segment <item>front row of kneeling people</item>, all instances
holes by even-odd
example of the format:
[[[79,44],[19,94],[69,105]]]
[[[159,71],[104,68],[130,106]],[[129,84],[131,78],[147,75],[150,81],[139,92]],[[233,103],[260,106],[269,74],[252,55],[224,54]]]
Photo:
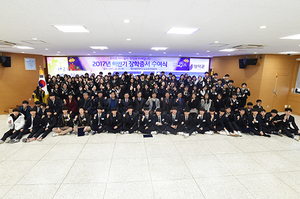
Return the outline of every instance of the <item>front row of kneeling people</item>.
[[[160,108],[153,111],[147,107],[143,109],[142,113],[134,112],[133,107],[129,106],[125,114],[118,113],[116,108],[112,108],[110,113],[106,114],[103,107],[97,107],[97,113],[91,116],[85,112],[83,108],[79,108],[79,114],[73,118],[68,112],[68,108],[63,106],[62,114],[58,115],[52,114],[52,109],[46,109],[44,115],[40,117],[37,113],[36,107],[30,110],[30,115],[25,122],[24,116],[18,108],[13,109],[13,113],[9,115],[7,122],[9,129],[1,138],[0,143],[8,142],[13,143],[19,142],[22,138],[22,142],[41,141],[52,131],[54,136],[58,136],[73,133],[78,134],[78,130],[85,134],[108,133],[115,133],[128,134],[135,133],[150,134],[154,135],[158,133],[165,134],[183,135],[186,138],[192,135],[201,134],[218,134],[239,137],[244,133],[261,136],[271,137],[271,134],[280,135],[285,135],[299,141],[299,130],[292,115],[292,109],[288,108],[285,109],[285,114],[281,115],[274,108],[269,114],[264,110],[253,109],[250,111],[241,107],[238,112],[232,112],[230,107],[222,108],[217,113],[212,107],[207,113],[204,109],[200,109],[198,114],[185,108],[183,114],[179,114],[176,107],[171,108],[170,114],[163,115]]]

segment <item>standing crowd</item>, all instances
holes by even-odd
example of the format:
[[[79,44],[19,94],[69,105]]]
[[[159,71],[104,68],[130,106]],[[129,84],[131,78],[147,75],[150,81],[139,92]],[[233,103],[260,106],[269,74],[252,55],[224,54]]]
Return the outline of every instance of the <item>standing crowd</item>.
[[[97,76],[88,74],[72,77],[68,75],[63,76],[58,75],[54,76],[48,75],[47,80],[47,88],[50,93],[49,100],[39,85],[33,93],[35,105],[32,109],[26,99],[19,108],[15,108],[8,118],[7,123],[9,129],[0,140],[0,144],[6,142],[10,143],[23,142],[41,141],[51,133],[54,137],[74,133],[79,136],[106,132],[126,134],[135,133],[150,134],[154,135],[158,133],[180,135],[187,137],[198,134],[218,134],[239,137],[244,133],[261,136],[271,137],[272,134],[281,136],[285,135],[298,141],[300,132],[296,124],[290,108],[285,108],[285,114],[281,115],[274,109],[268,113],[262,108],[262,102],[259,98],[254,105],[246,100],[250,94],[250,90],[245,82],[239,87],[235,87],[228,73],[221,79],[216,72],[211,77],[207,71],[203,77],[190,76],[184,73],[178,78],[170,72],[167,76],[163,71],[160,75],[142,75],[135,76],[126,72],[120,75],[119,73],[104,75],[101,71]]]

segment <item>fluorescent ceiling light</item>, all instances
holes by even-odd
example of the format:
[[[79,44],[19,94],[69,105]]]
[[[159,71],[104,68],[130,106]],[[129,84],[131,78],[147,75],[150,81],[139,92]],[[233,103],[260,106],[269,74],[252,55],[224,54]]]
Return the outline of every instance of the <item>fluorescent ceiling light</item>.
[[[261,29],[264,29],[268,27],[264,25],[262,26],[258,27]]]
[[[36,38],[32,38],[32,40],[39,40]]]
[[[210,52],[210,50],[207,50],[207,52]]]
[[[16,48],[21,49],[35,49],[33,47],[25,46],[15,46]]]
[[[128,41],[131,41],[131,39],[129,38],[125,39]]]
[[[298,35],[294,35],[283,37],[278,38],[280,39],[291,39],[295,40],[300,39],[300,34],[296,34]]]
[[[104,50],[109,48],[106,46],[90,46],[90,48],[95,49],[97,49]]]
[[[131,21],[127,19],[123,20],[123,23],[130,23]]]
[[[170,34],[188,34],[188,35],[192,34],[200,29],[198,28],[171,28],[165,33]]]
[[[232,48],[230,49],[226,49],[218,50],[221,52],[233,52],[238,50],[233,48]]]
[[[163,50],[167,50],[169,48],[167,47],[152,47],[151,50],[157,50],[155,51]]]
[[[45,48],[45,50],[50,50],[47,48]]]
[[[61,31],[65,33],[89,33],[90,31],[83,26],[81,25],[52,25],[56,28]]]
[[[300,54],[300,52],[290,51],[286,51],[288,52],[279,52],[279,54]]]
[[[219,41],[215,41],[214,43],[219,43]]]

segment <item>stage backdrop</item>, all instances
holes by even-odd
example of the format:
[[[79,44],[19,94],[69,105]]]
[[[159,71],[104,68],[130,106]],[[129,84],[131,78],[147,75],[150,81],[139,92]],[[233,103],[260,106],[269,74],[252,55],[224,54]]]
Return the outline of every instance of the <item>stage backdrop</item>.
[[[140,73],[148,74],[153,73],[157,74],[164,70],[167,75],[170,71],[177,76],[181,74],[187,73],[190,75],[202,75],[209,70],[210,59],[190,58],[182,57],[178,58],[170,57],[47,57],[48,73],[52,75],[61,74],[68,74],[74,76],[77,74],[94,73],[97,75],[101,70],[105,76],[109,72],[113,73],[118,72],[122,73],[122,72],[126,71],[135,75],[142,74]]]

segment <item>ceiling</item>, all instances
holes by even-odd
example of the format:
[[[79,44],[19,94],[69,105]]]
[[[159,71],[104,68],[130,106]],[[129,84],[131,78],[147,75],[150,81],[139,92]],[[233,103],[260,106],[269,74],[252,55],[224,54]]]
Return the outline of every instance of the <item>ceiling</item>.
[[[300,0],[228,0],[224,1],[216,0],[84,0],[52,0],[48,1],[40,0],[32,0],[28,1],[20,0],[1,0],[1,9],[0,16],[1,22],[0,39],[22,45],[35,47],[31,50],[23,50],[10,47],[0,46],[0,51],[21,53],[40,54],[47,56],[58,55],[75,55],[88,56],[113,55],[166,56],[188,56],[192,57],[223,56],[228,56],[228,52],[218,52],[222,49],[244,44],[254,44],[267,45],[260,49],[252,49],[235,51],[230,55],[261,54],[276,54],[283,51],[300,51],[300,40],[282,40],[278,38],[300,33],[300,14],[299,10]],[[62,33],[51,25],[84,25],[91,33]],[[196,27],[201,29],[191,35],[175,35],[165,34],[170,27]],[[23,42],[35,38],[46,43],[30,44]],[[93,50],[88,46],[107,46],[109,50]],[[227,46],[222,47],[213,47],[208,45],[217,41]],[[164,51],[154,51],[149,49],[153,47],[169,47]],[[129,19],[132,23],[123,23],[123,19]],[[258,29],[263,25],[267,25],[266,29]],[[128,37],[132,41],[127,41]]]

